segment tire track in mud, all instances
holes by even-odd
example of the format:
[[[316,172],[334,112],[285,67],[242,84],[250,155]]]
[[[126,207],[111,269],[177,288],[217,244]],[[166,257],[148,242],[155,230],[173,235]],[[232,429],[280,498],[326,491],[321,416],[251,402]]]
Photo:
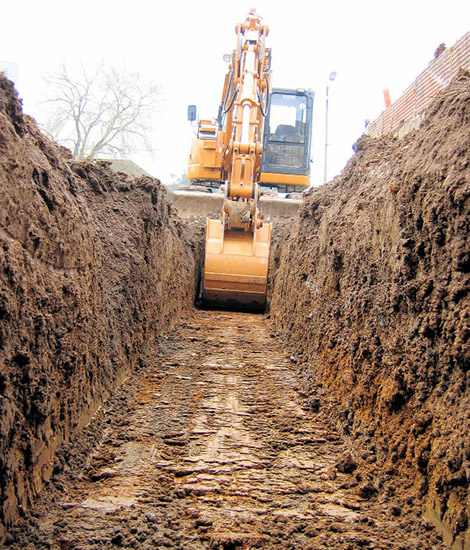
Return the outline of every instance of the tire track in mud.
[[[111,422],[83,475],[71,480],[46,511],[35,512],[35,534],[22,541],[21,547],[87,550],[102,548],[149,548],[208,549],[264,548],[269,549],[439,548],[423,540],[423,530],[418,521],[390,514],[391,502],[378,502],[375,487],[368,491],[353,467],[344,466],[348,451],[347,445],[329,422],[328,402],[322,402],[319,411],[313,413],[299,395],[297,369],[280,343],[270,335],[263,316],[238,313],[196,311],[192,318],[176,331],[140,374],[139,384],[128,413]],[[129,383],[138,383],[135,376]]]

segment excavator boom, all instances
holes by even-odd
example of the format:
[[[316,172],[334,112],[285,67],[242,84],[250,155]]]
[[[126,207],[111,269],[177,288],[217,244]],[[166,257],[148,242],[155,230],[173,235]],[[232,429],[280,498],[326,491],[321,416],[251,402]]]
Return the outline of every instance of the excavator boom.
[[[265,44],[269,29],[262,25],[256,11],[251,11],[244,23],[236,26],[237,42],[225,81],[221,105],[219,109],[218,128],[212,130],[215,138],[215,143],[205,145],[206,149],[214,145],[214,161],[219,161],[217,154],[221,155],[220,177],[226,182],[221,220],[207,219],[205,258],[201,297],[206,304],[219,307],[230,307],[252,309],[264,309],[266,297],[267,277],[271,232],[271,224],[264,222],[258,208],[258,201],[260,197],[259,181],[262,147],[263,106],[266,110],[270,73],[270,53]],[[211,130],[206,124],[205,131],[206,137]]]
[[[265,306],[272,224],[264,219],[259,206],[264,203],[273,212],[279,211],[278,204],[268,196],[261,200],[261,184],[286,191],[301,191],[309,186],[311,118],[313,94],[308,90],[271,89],[271,52],[265,43],[270,29],[262,25],[260,18],[253,9],[242,24],[236,25],[236,46],[231,55],[216,121],[200,120],[196,139],[193,144],[188,169],[188,178],[195,188],[210,191],[221,186],[224,194],[198,193],[203,200],[199,201],[196,193],[176,194],[175,205],[185,216],[185,205],[195,213],[201,213],[197,203],[203,203],[211,209],[217,204],[221,205],[221,219],[207,218],[205,258],[201,289],[202,301],[211,306],[262,310]],[[297,209],[299,201],[289,201],[289,212]],[[192,121],[195,117],[194,108],[190,107]]]

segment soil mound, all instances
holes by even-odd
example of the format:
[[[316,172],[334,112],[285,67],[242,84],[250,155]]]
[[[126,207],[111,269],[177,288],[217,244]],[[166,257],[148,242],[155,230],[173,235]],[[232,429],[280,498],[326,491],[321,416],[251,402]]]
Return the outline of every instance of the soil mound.
[[[291,236],[278,246],[272,260],[274,279],[270,311],[278,329],[297,349],[308,379],[313,377],[337,395],[339,403],[338,417],[356,445],[358,464],[378,478],[380,499],[392,494],[402,498],[405,505],[418,506],[456,548],[468,541],[470,458],[470,370],[470,295],[470,254],[468,249],[470,218],[470,74],[463,71],[433,102],[420,129],[402,139],[391,136],[375,139],[365,136],[356,145],[356,153],[342,174],[328,185],[310,191],[295,226],[285,229]]]
[[[181,222],[168,202],[165,189],[158,181],[149,177],[131,177],[112,171],[107,162],[75,161],[67,150],[58,146],[41,134],[32,118],[22,115],[21,105],[11,82],[0,73],[0,473],[0,531],[26,509],[53,472],[55,453],[61,444],[71,440],[120,382],[142,359],[146,342],[171,329],[194,301],[202,232]]]

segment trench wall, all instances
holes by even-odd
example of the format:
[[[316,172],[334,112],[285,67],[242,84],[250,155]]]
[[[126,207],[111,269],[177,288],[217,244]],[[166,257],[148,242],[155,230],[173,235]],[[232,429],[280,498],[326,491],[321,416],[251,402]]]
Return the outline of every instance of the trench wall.
[[[56,450],[75,436],[126,375],[142,362],[145,344],[171,329],[194,302],[202,230],[183,224],[168,203],[165,190],[158,181],[149,177],[133,178],[111,171],[106,162],[73,161],[68,151],[59,147],[41,134],[33,120],[22,114],[20,103],[10,81],[0,75],[0,539],[6,529],[32,502],[53,473]]]
[[[469,171],[470,73],[463,72],[434,100],[419,130],[400,140],[390,135],[375,139],[365,136],[356,145],[356,153],[340,176],[327,185],[310,191],[294,225],[284,228],[285,238],[275,246],[272,260],[270,313],[280,335],[293,345],[306,380],[313,379],[338,400],[338,420],[351,438],[357,463],[366,471],[373,472],[378,498],[394,499],[417,507],[443,533],[445,540],[455,548],[469,547],[470,421],[470,255],[468,246],[470,223],[470,175]]]

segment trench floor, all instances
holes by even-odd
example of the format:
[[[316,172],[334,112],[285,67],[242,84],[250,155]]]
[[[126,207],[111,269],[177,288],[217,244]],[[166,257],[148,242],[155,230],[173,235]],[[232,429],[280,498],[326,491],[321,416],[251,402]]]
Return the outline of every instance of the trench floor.
[[[275,549],[442,548],[426,539],[419,519],[401,516],[392,502],[372,486],[368,487],[349,457],[350,445],[337,431],[332,421],[331,402],[306,400],[298,366],[284,346],[271,334],[267,320],[261,315],[227,312],[197,311],[149,356],[144,368],[127,382],[136,388],[124,413],[110,414],[101,441],[80,473],[72,474],[36,509],[28,535],[24,528],[10,547],[76,550],[129,548],[148,549]]]

